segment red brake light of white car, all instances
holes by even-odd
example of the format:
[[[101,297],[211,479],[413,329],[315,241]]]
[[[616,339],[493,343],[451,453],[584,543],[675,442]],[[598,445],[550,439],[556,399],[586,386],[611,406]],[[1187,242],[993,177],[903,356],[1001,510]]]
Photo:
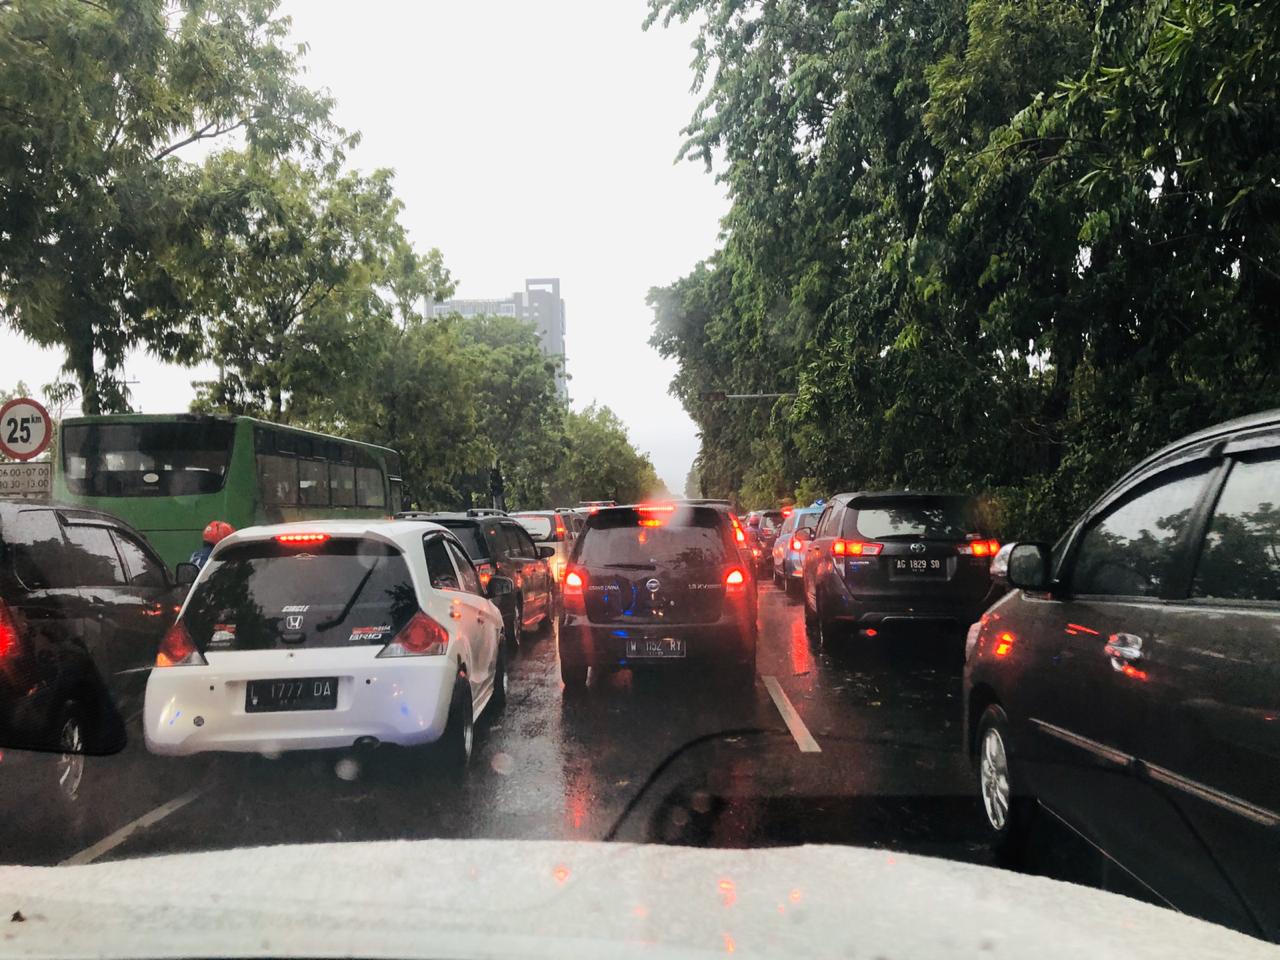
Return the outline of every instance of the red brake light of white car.
[[[167,631],[160,644],[155,661],[155,668],[161,668],[194,665],[205,665],[207,662],[198,649],[182,621],[177,621]]]
[[[289,533],[276,535],[274,539],[283,545],[290,546],[311,546],[323,544],[330,539],[330,535],[326,533],[312,532],[314,533]]]
[[[419,610],[397,634],[378,654],[378,658],[386,658],[420,656],[438,656],[446,653],[449,639],[448,631],[440,624]]]
[[[973,540],[957,546],[958,554],[977,557],[993,557],[999,550],[1001,545],[998,540],[990,539],[983,540]]]

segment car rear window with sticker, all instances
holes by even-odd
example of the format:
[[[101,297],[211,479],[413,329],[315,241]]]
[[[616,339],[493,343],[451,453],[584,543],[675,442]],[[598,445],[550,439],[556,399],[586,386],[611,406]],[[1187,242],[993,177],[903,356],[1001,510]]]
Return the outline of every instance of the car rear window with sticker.
[[[407,563],[395,547],[377,541],[335,538],[323,544],[292,548],[272,541],[244,544],[223,551],[209,565],[208,575],[196,586],[183,619],[195,643],[204,651],[361,646],[388,643],[419,608]]]

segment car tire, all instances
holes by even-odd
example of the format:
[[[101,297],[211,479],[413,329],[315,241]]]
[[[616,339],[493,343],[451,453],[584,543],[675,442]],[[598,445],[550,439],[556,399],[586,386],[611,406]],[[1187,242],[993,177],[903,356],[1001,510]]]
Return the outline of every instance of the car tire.
[[[993,703],[987,707],[978,721],[974,749],[974,756],[978,778],[978,794],[988,845],[999,865],[1015,868],[1024,862],[1031,823],[1035,810],[1035,800],[1024,792],[1017,775],[1010,744],[1008,717],[1002,707]]]
[[[564,686],[566,694],[579,692],[585,688],[587,682],[589,668],[587,664],[566,660],[562,653],[560,661],[560,670],[562,682]]]
[[[498,644],[498,650],[495,664],[494,685],[491,701],[491,708],[493,712],[500,712],[506,707],[508,699],[508,684],[507,661],[505,638],[500,636]]]
[[[810,608],[807,595],[802,594],[802,602],[804,606],[803,616],[805,633],[811,648],[815,651],[822,650],[823,638],[819,629],[818,620],[818,613]]]
[[[441,767],[449,776],[460,776],[465,772],[470,763],[474,747],[474,715],[470,684],[466,677],[460,673],[456,679],[451,699],[445,731],[437,743]]]
[[[801,598],[802,588],[802,582],[793,577],[785,578],[784,590],[789,599],[794,601]]]
[[[773,572],[773,583],[775,587],[780,590],[785,589],[786,582],[784,577],[775,570]]]
[[[524,632],[523,621],[523,602],[517,601],[515,605],[511,626],[509,633],[510,641],[510,646],[514,649],[519,648],[523,641]]]
[[[52,791],[52,802],[60,814],[67,815],[84,808],[87,789],[87,758],[85,754],[88,732],[84,719],[84,711],[76,701],[68,701],[60,712],[53,731],[63,752],[49,758],[49,778]]]

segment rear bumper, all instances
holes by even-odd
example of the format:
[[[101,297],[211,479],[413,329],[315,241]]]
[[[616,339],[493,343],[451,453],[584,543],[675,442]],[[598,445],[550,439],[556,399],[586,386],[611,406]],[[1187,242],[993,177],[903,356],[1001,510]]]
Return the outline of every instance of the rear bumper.
[[[726,664],[754,661],[755,647],[754,633],[747,623],[727,617],[710,624],[658,624],[630,625],[622,623],[601,624],[592,622],[582,615],[566,615],[561,624],[559,639],[561,660],[593,666],[628,666],[637,664],[676,665],[688,662]],[[685,642],[686,654],[685,658],[627,658],[627,640],[678,638]]]
[[[842,579],[829,578],[828,589],[824,592],[823,615],[830,621],[863,626],[922,625],[935,624],[939,626],[963,628],[976,621],[999,595],[993,587],[981,596],[967,595],[955,597],[929,596],[925,584],[921,594],[910,596],[869,594],[853,596]]]
[[[277,752],[351,747],[359,739],[370,737],[382,742],[408,747],[435,741],[443,734],[458,666],[453,656],[377,659],[378,647],[314,651],[310,657],[287,660],[274,651],[211,655],[208,666],[184,666],[153,670],[148,680],[143,713],[144,740],[150,753],[181,756],[209,752]],[[252,713],[246,712],[246,689],[248,680],[305,678],[332,677],[338,678],[337,709]]]

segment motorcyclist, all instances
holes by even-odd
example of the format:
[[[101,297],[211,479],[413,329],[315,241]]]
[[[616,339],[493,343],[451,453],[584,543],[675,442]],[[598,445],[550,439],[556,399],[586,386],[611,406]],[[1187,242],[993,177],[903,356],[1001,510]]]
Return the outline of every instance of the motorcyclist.
[[[202,568],[209,558],[215,545],[227,536],[235,532],[233,527],[224,521],[214,520],[207,524],[203,531],[201,547],[191,555],[190,560],[198,568]]]

